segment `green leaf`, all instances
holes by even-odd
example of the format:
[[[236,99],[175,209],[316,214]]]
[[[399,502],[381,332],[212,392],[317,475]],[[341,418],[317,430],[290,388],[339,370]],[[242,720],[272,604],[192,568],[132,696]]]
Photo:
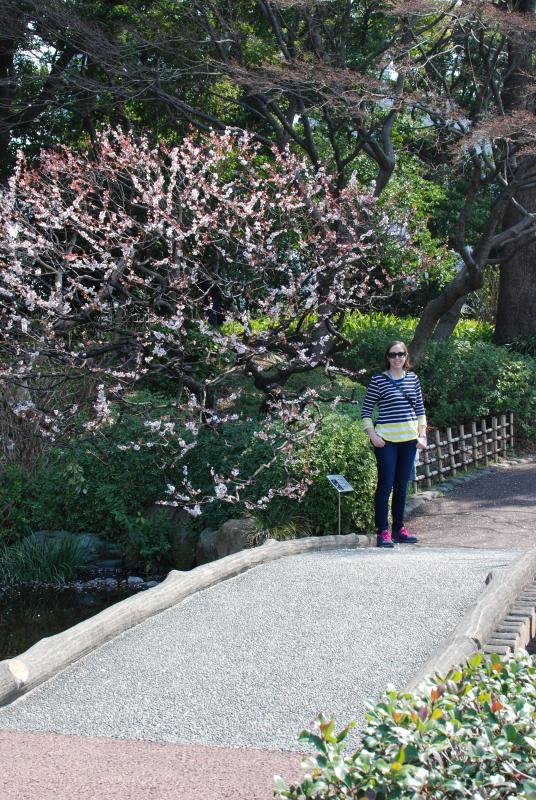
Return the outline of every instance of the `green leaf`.
[[[481,664],[483,658],[481,653],[476,653],[468,659],[468,665],[473,669],[477,667]]]
[[[351,721],[337,736],[336,738],[336,742],[339,743],[343,741],[347,736],[350,730],[355,727],[356,723],[355,721]]]
[[[506,725],[503,730],[506,737],[509,742],[514,743],[518,737],[518,733],[516,729],[513,725]]]
[[[465,785],[459,780],[455,779],[453,780],[449,780],[444,783],[444,788],[450,791],[463,793],[465,796]]]
[[[308,731],[302,731],[298,737],[299,741],[306,742],[314,746],[321,752],[327,755],[327,750],[325,742],[318,736]]]

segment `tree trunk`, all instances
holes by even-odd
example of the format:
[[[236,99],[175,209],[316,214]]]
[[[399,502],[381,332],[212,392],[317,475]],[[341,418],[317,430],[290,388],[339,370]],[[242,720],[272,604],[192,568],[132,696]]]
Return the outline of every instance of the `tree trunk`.
[[[471,275],[465,265],[444,288],[441,293],[427,304],[416,327],[413,339],[408,348],[410,353],[412,363],[418,366],[424,355],[429,341],[432,337],[440,320],[461,302],[463,304],[466,295],[482,286],[482,272],[478,271]]]
[[[463,296],[441,317],[437,325],[432,338],[434,340],[442,340],[446,339],[451,335],[455,328],[459,319],[466,298]]]
[[[498,343],[506,342],[517,336],[536,334],[536,243],[530,242],[520,248],[508,259],[501,263],[497,312],[494,341]],[[527,36],[512,41],[508,51],[509,73],[504,83],[502,94],[503,105],[506,113],[518,111],[534,111],[534,98],[532,88],[532,68],[533,46]],[[536,189],[531,188],[514,194],[515,200],[523,206],[525,210],[532,214],[536,214]],[[514,9],[532,19],[536,6],[536,0],[519,0]],[[521,219],[521,214],[512,202],[505,215],[503,227],[507,228]]]
[[[496,343],[503,343],[521,335],[536,335],[536,243],[531,242],[515,252],[511,259],[501,264],[496,324],[493,338]],[[536,189],[530,189],[522,194],[518,194],[516,198],[525,208],[533,213],[536,213]],[[505,227],[517,222],[521,215],[512,204],[505,217]]]

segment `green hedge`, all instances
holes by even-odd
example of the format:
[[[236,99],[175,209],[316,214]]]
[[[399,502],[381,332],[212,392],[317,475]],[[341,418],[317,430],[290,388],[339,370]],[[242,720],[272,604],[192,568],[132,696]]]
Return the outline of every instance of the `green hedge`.
[[[356,491],[341,497],[341,532],[346,533],[367,530],[373,523],[373,500],[376,482],[376,469],[374,455],[368,438],[361,430],[359,424],[341,413],[325,416],[322,429],[312,440],[302,463],[307,459],[310,470],[311,486],[300,504],[300,512],[314,533],[338,533],[338,507],[337,494],[326,478],[326,474],[335,473],[343,474]]]
[[[526,439],[534,439],[536,435],[536,361],[530,357],[516,354],[487,342],[468,342],[464,340],[451,339],[443,342],[431,342],[419,372],[431,423],[439,427],[478,420],[489,415],[509,411],[515,412],[517,434]]]
[[[319,717],[313,731],[304,731],[298,739],[316,751],[305,763],[307,774],[302,782],[287,788],[282,778],[276,778],[277,795],[288,800],[346,800],[350,798],[369,800],[453,800],[465,798],[476,800],[536,799],[536,663],[534,658],[523,652],[502,662],[497,655],[485,660],[480,653],[471,658],[463,669],[455,669],[443,678],[437,676],[425,693],[400,693],[389,690],[377,704],[369,704],[360,745],[355,752],[345,752],[345,739],[353,723],[335,736],[333,721]]]
[[[430,342],[422,363],[417,371],[422,383],[430,424],[440,427],[470,422],[494,414],[512,411],[516,414],[516,427],[518,435],[525,439],[536,439],[536,359],[531,357],[532,337],[526,337],[519,346],[525,352],[518,352],[513,344],[502,348],[491,343],[492,326],[470,320],[460,320],[453,336],[441,342]],[[410,318],[399,319],[393,315],[373,313],[368,315],[352,315],[345,324],[345,333],[351,340],[353,346],[338,359],[342,365],[354,370],[366,370],[363,381],[367,381],[372,372],[382,369],[383,354],[390,341],[399,339],[410,343],[417,320]]]

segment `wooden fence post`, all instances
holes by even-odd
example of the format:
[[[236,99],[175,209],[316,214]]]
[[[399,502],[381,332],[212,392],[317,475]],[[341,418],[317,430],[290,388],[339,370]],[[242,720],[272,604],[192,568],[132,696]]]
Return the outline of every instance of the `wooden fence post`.
[[[442,460],[441,443],[440,431],[437,428],[434,433],[435,444],[436,448],[436,456],[437,460],[438,474],[439,479],[441,480],[443,472]]]
[[[481,420],[482,441],[483,453],[483,458],[485,466],[488,466],[489,461],[488,458],[487,435],[486,419]]]
[[[459,432],[459,436],[460,454],[462,469],[467,472],[467,460],[465,438],[465,432],[463,424],[458,427]]]
[[[501,435],[502,453],[504,458],[506,458],[508,445],[507,440],[507,434],[506,415],[502,414],[501,417]]]
[[[497,420],[494,415],[492,418],[492,451],[494,463],[498,463],[498,452],[497,429]]]
[[[422,451],[423,459],[424,472],[426,483],[427,488],[430,488],[432,486],[432,482],[430,474],[430,465],[429,452],[427,447],[426,449]]]
[[[457,475],[456,465],[453,442],[452,431],[451,427],[447,427],[447,441],[450,470],[453,476]]]
[[[478,435],[477,431],[476,422],[472,422],[471,428],[472,432],[471,441],[472,445],[473,461],[474,465],[476,466],[479,460],[478,453]]]
[[[515,438],[514,433],[514,413],[510,411],[510,448],[513,449],[514,447]]]

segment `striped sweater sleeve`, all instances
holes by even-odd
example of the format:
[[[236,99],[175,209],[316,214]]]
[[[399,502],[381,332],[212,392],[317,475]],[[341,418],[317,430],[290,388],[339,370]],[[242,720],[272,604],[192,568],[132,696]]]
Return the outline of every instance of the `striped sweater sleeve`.
[[[415,375],[416,385],[416,406],[415,410],[417,417],[417,421],[420,426],[426,426],[427,422],[423,398],[421,385],[418,377]]]
[[[374,375],[367,388],[361,411],[361,417],[363,430],[373,427],[372,414],[374,408],[380,396],[378,381]]]

